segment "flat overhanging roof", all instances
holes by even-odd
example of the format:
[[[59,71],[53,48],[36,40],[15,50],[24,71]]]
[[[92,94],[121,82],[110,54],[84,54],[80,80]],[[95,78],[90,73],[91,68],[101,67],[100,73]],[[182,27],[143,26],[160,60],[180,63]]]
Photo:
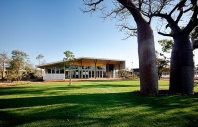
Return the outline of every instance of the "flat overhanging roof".
[[[74,64],[77,65],[81,65],[86,66],[86,65],[90,66],[96,64],[96,65],[100,65],[101,67],[101,65],[112,64],[119,64],[124,63],[125,65],[125,60],[113,59],[100,58],[84,57],[78,57],[80,58],[75,58]],[[41,68],[47,67],[48,66],[52,66],[57,64],[61,64],[65,62],[63,61],[55,61],[57,62],[45,63],[47,64],[36,65],[36,67]]]

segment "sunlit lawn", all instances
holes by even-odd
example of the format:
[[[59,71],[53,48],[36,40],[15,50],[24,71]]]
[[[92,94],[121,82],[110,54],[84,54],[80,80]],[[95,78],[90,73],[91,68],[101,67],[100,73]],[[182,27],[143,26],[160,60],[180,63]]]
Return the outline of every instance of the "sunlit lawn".
[[[139,90],[139,81],[85,81],[83,82],[73,82],[73,86],[67,86],[68,82],[36,83],[25,85],[20,85],[0,88],[0,126],[39,126],[37,127],[46,126],[67,126],[71,127],[82,126],[89,126],[93,127],[102,126],[110,126],[115,127],[115,126],[148,127],[177,127],[198,126],[198,96],[197,94],[193,96],[179,95],[148,97],[142,96],[135,93],[133,91]],[[168,89],[168,81],[160,81],[159,89]],[[198,92],[198,84],[195,88],[195,92]]]

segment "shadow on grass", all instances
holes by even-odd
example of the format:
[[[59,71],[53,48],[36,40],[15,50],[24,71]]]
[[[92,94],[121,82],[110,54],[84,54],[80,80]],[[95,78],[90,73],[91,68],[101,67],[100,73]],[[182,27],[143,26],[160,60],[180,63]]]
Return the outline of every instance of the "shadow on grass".
[[[139,86],[140,85],[122,84],[124,85],[120,84],[109,84],[105,83],[105,84],[100,83],[96,83],[94,84],[89,85],[85,84],[77,85],[68,86],[66,83],[65,86],[61,85],[62,86],[56,86],[50,87],[49,85],[49,87],[47,86],[43,88],[39,88],[39,86],[37,87],[17,87],[11,86],[13,87],[8,87],[0,88],[0,96],[7,95],[15,95],[30,94],[34,95],[46,93],[44,92],[49,91],[51,90],[55,92],[60,91],[66,91],[64,92],[77,89],[87,89],[100,88],[104,89],[109,88],[127,88],[131,89],[132,88],[137,88],[138,90]]]
[[[198,126],[198,96],[181,96],[173,95],[175,96],[152,97],[144,97],[132,92],[123,92],[121,93],[81,94],[70,95],[54,96],[32,97],[22,98],[18,98],[0,99],[0,126],[72,126],[138,126],[178,126],[182,127],[191,126]]]

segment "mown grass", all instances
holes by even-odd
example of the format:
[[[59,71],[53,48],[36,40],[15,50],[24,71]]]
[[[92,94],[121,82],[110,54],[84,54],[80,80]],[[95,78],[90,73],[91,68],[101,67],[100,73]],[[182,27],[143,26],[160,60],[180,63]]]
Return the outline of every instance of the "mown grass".
[[[34,84],[20,85],[0,88],[0,126],[52,126],[66,126],[70,127],[77,126],[89,126],[93,127],[102,126],[123,126],[146,127],[163,127],[168,126],[175,127],[198,126],[198,98],[197,94],[192,96],[178,95],[150,97],[141,96],[132,91],[139,90],[139,81],[85,81],[83,82],[73,82],[73,86],[67,86],[69,83],[62,82],[58,82]],[[160,81],[159,84],[160,84],[159,88],[164,90],[168,89],[168,81]],[[195,92],[198,92],[198,84],[195,87]]]

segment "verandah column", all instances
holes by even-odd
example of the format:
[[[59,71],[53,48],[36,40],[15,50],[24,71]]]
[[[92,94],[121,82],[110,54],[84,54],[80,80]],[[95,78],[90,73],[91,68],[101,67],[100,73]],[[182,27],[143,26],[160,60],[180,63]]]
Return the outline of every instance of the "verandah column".
[[[121,77],[120,72],[120,67],[121,69],[120,65],[121,67],[121,61],[118,65],[119,69],[118,74],[118,78],[120,78]]]
[[[94,77],[96,80],[96,66],[97,60],[94,60],[95,67],[94,72]]]
[[[98,78],[100,78],[100,70],[98,70]]]
[[[82,67],[83,69],[82,64],[82,58],[81,60],[81,78],[83,78],[83,70]]]
[[[65,70],[66,72],[65,62],[64,64],[64,80],[65,78]]]

